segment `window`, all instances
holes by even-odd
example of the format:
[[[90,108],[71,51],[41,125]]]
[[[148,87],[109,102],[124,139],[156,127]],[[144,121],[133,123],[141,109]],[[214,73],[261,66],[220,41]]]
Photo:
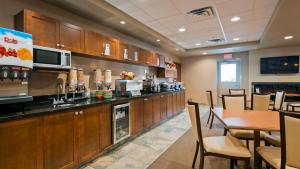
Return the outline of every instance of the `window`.
[[[226,64],[227,63],[222,63],[221,66],[221,82],[236,82],[237,80],[237,76],[236,78],[237,73],[236,70],[237,72],[237,67],[236,63],[232,63]]]

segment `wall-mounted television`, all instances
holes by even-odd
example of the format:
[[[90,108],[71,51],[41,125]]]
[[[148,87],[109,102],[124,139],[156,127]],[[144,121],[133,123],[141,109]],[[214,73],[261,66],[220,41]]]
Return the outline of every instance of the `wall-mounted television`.
[[[286,74],[299,73],[299,56],[283,56],[281,57],[271,57],[261,58],[260,61],[260,73],[263,74]]]

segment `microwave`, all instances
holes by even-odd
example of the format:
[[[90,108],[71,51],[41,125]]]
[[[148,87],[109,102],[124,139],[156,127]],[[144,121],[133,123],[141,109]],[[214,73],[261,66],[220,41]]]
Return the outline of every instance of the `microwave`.
[[[58,49],[45,47],[33,45],[33,66],[36,67],[45,68],[64,69],[70,69],[71,67],[71,51],[69,51]]]

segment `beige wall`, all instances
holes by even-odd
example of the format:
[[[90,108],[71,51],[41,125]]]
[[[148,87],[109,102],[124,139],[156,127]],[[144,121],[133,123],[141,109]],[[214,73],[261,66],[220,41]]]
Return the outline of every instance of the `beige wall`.
[[[251,88],[251,83],[254,82],[299,82],[300,80],[300,74],[280,75],[264,75],[260,74],[260,58],[265,57],[287,56],[292,55],[299,55],[300,53],[300,46],[290,46],[288,47],[282,47],[274,48],[262,49],[254,50],[249,52],[249,85]]]
[[[1,27],[14,28],[14,15],[15,15],[24,9],[29,9],[40,13],[57,19],[63,21],[89,29],[102,34],[107,35],[124,40],[130,43],[149,50],[159,51],[159,49],[146,43],[133,38],[121,33],[115,31],[98,23],[92,21],[88,19],[78,16],[76,14],[68,12],[62,9],[39,0],[1,0],[0,25]],[[108,69],[112,70],[113,78],[114,79],[118,78],[119,73],[124,70],[127,71],[132,71],[139,77],[143,76],[145,69],[149,72],[156,74],[156,69],[143,66],[132,65],[101,60],[85,58],[73,55],[72,66],[84,69],[85,74],[90,75],[92,81],[93,71],[95,68],[99,68],[103,70]],[[29,95],[47,95],[56,93],[57,73],[33,72],[33,75],[29,83]],[[181,62],[177,57],[169,56],[173,58],[174,61]],[[91,86],[92,90],[94,87],[92,84]]]
[[[205,92],[207,90],[212,90],[215,103],[217,99],[217,62],[223,59],[223,55],[209,55],[205,56],[202,56],[186,58],[182,58],[182,78],[185,86],[187,90],[186,99],[191,98],[195,101],[202,103],[207,103]],[[243,52],[241,53],[234,53],[232,58],[240,58],[241,62],[241,73],[242,79],[241,84],[242,88],[248,89],[248,52]]]

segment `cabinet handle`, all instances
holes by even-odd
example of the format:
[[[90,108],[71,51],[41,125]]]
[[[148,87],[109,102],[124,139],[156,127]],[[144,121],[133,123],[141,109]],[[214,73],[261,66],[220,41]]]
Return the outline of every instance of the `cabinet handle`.
[[[162,99],[164,96],[161,96]]]
[[[62,47],[64,47],[63,43],[61,46]]]
[[[147,97],[146,99],[145,97],[144,101],[148,101]]]
[[[57,47],[61,46],[59,45],[61,44],[56,44]]]
[[[77,117],[79,113],[77,112],[75,112],[75,114]]]
[[[82,115],[83,113],[83,111],[80,111],[79,114]]]

